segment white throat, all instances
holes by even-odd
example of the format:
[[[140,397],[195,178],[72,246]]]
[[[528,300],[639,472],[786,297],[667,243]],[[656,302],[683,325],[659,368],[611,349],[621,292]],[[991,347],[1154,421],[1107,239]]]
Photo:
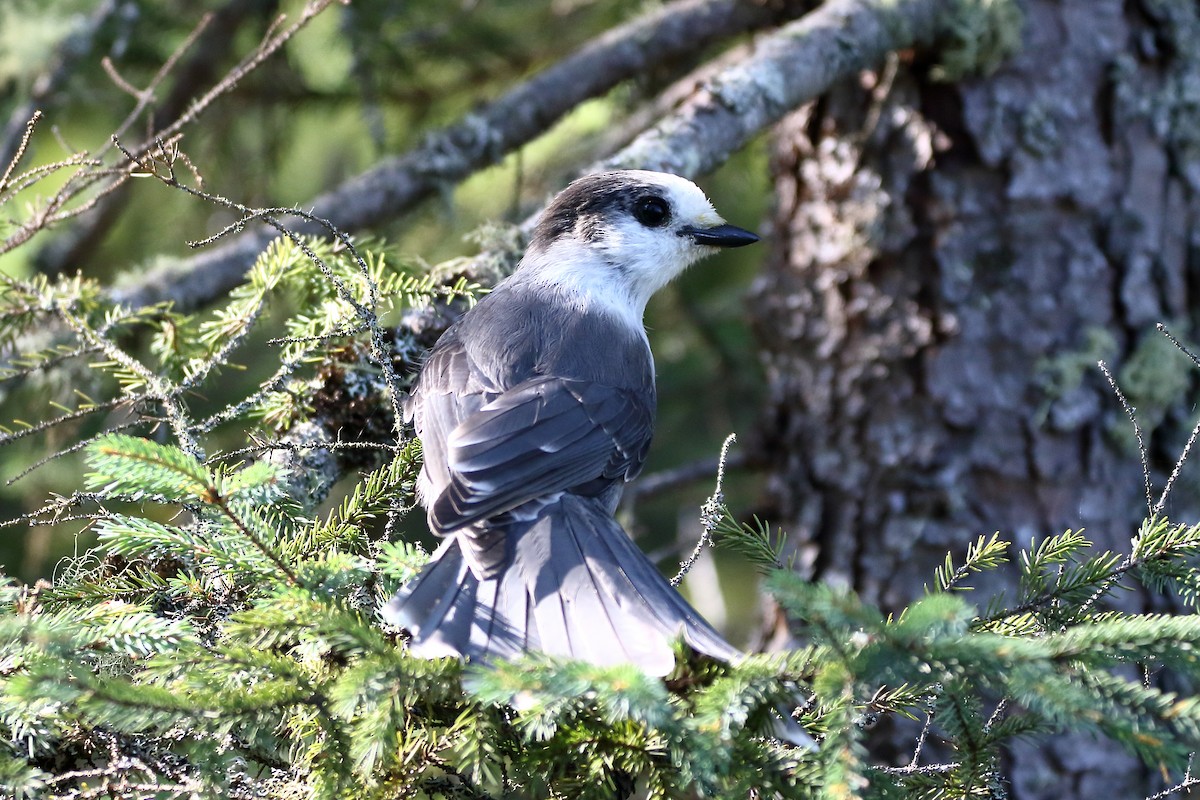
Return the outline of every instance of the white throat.
[[[604,253],[572,238],[557,240],[548,248],[527,254],[519,269],[525,280],[544,286],[555,294],[557,298],[582,310],[601,311],[612,315],[644,335],[644,316],[645,308],[654,289],[631,280],[632,276],[624,275],[606,259]]]

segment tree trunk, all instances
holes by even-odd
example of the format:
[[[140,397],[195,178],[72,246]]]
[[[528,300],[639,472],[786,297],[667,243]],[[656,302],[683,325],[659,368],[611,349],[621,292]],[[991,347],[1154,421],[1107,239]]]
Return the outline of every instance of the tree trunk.
[[[938,68],[897,59],[879,73],[838,89],[779,125],[774,141],[776,253],[750,299],[771,390],[759,440],[771,467],[770,502],[814,579],[849,583],[867,599],[893,611],[917,598],[948,550],[960,556],[975,537],[996,531],[1017,544],[1082,527],[1098,548],[1125,551],[1148,505],[1131,425],[1095,363],[1109,362],[1147,437],[1156,486],[1160,489],[1192,426],[1195,369],[1153,326],[1162,321],[1183,338],[1191,331],[1189,295],[1200,258],[1200,54],[1200,12],[1193,0],[1026,0],[1022,52],[989,78],[938,83]],[[1150,793],[1156,777],[1113,744],[1082,736],[1060,736],[1014,750],[1011,775],[1014,798],[1138,797]],[[1182,487],[1174,489],[1166,512],[1179,521],[1196,520],[1197,494]],[[1131,593],[1131,608],[1153,602]]]

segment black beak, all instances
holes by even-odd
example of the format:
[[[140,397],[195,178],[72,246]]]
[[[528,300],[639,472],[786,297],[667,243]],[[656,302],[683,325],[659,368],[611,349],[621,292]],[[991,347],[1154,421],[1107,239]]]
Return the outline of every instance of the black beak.
[[[760,237],[750,231],[728,224],[723,224],[718,226],[707,228],[685,227],[681,229],[680,233],[691,238],[698,244],[720,247],[739,247],[751,244],[758,241]]]

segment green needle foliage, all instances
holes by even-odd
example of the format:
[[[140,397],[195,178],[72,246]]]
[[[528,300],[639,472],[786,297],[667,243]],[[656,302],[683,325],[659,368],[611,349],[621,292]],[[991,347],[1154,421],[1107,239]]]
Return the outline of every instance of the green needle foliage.
[[[1200,527],[1153,516],[1133,537],[1129,553],[1096,552],[1082,532],[1069,531],[1015,548],[998,534],[980,537],[933,570],[926,594],[890,615],[846,589],[810,583],[790,568],[786,536],[762,521],[743,525],[716,495],[704,512],[713,542],[762,567],[766,587],[791,619],[795,649],[717,665],[680,649],[676,671],[663,681],[626,666],[600,667],[532,654],[493,666],[414,658],[378,610],[428,558],[396,525],[414,505],[421,450],[397,413],[423,347],[403,317],[442,304],[469,305],[479,288],[457,275],[446,284],[383,247],[283,236],[263,253],[244,284],[208,314],[113,307],[97,285],[82,279],[1,279],[0,344],[16,354],[3,365],[8,378],[37,378],[56,403],[44,419],[11,423],[0,445],[53,434],[59,443],[48,461],[84,453],[88,472],[80,484],[9,525],[86,527],[96,542],[47,581],[30,587],[0,575],[0,788],[8,797],[533,798],[971,798],[1004,793],[1003,749],[1015,739],[1078,729],[1111,738],[1185,787],[1190,755],[1200,748],[1200,700],[1182,688],[1200,681],[1200,617],[1121,613],[1113,595],[1136,586],[1197,604]],[[913,760],[900,768],[872,753],[872,729],[881,722],[912,727]],[[813,752],[774,739],[777,711],[789,712],[821,745]],[[1012,593],[987,597],[971,583],[1006,569]],[[351,474],[338,495],[322,506],[334,483]],[[265,320],[285,335],[265,342]],[[219,380],[223,401],[206,399]]]
[[[932,590],[898,615],[888,616],[846,591],[815,584],[777,566],[776,538],[764,525],[720,527],[721,538],[744,536],[740,551],[759,554],[768,569],[768,588],[793,619],[804,648],[727,665],[681,662],[665,683],[629,667],[600,667],[536,656],[489,667],[412,658],[374,613],[425,556],[405,542],[376,543],[361,530],[373,514],[387,512],[389,495],[411,501],[411,474],[418,462],[411,448],[367,475],[323,521],[310,520],[287,491],[286,475],[264,460],[236,468],[209,463],[179,447],[128,435],[107,434],[87,446],[100,569],[73,573],[47,591],[2,584],[0,726],[7,746],[0,767],[7,792],[20,797],[82,797],[94,786],[153,785],[150,796],[479,797],[683,797],[693,793],[713,797],[971,797],[999,789],[1001,747],[1013,738],[1078,727],[1112,737],[1152,764],[1181,771],[1200,740],[1200,701],[1155,688],[1130,666],[1200,679],[1200,617],[1121,614],[1102,610],[1104,598],[1135,574],[1156,585],[1186,587],[1200,528],[1148,521],[1127,557],[1091,553],[1086,538],[1073,532],[1034,543],[1011,558],[1020,568],[1019,593],[1012,606],[978,612],[961,578],[1003,566],[1010,546],[994,535],[971,544],[960,567],[950,559],[936,571]],[[869,724],[887,715],[926,718],[952,760],[903,770],[871,763]],[[822,744],[814,754],[771,739],[770,709],[803,705],[800,719]],[[87,755],[104,741],[112,757]]]

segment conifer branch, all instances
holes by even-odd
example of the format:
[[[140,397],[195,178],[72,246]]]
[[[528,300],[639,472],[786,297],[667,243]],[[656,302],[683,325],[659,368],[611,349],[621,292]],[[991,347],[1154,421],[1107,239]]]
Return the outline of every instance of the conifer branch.
[[[246,539],[250,541],[258,550],[270,560],[277,570],[285,576],[290,584],[297,586],[303,586],[302,582],[296,573],[279,555],[274,548],[259,536],[230,506],[227,499],[218,492],[214,491],[206,499],[226,517]]]
[[[340,230],[329,220],[301,210],[280,208],[254,209],[221,196],[184,184],[177,179],[172,163],[145,159],[128,150],[114,139],[114,143],[135,167],[145,169],[168,186],[209,202],[235,211],[241,215],[240,220],[204,242],[196,242],[192,246],[200,246],[242,228],[246,222],[257,219],[264,221],[289,240],[313,263],[336,289],[340,299],[352,306],[358,317],[371,333],[371,353],[385,377],[397,435],[402,436],[403,412],[400,405],[404,392],[392,361],[390,347],[376,313],[379,299],[377,283],[372,279],[369,267],[347,234]],[[285,214],[298,217],[321,228],[345,248],[365,279],[367,295],[365,302],[358,299],[345,283],[313,249],[296,233],[282,223],[278,217]]]

